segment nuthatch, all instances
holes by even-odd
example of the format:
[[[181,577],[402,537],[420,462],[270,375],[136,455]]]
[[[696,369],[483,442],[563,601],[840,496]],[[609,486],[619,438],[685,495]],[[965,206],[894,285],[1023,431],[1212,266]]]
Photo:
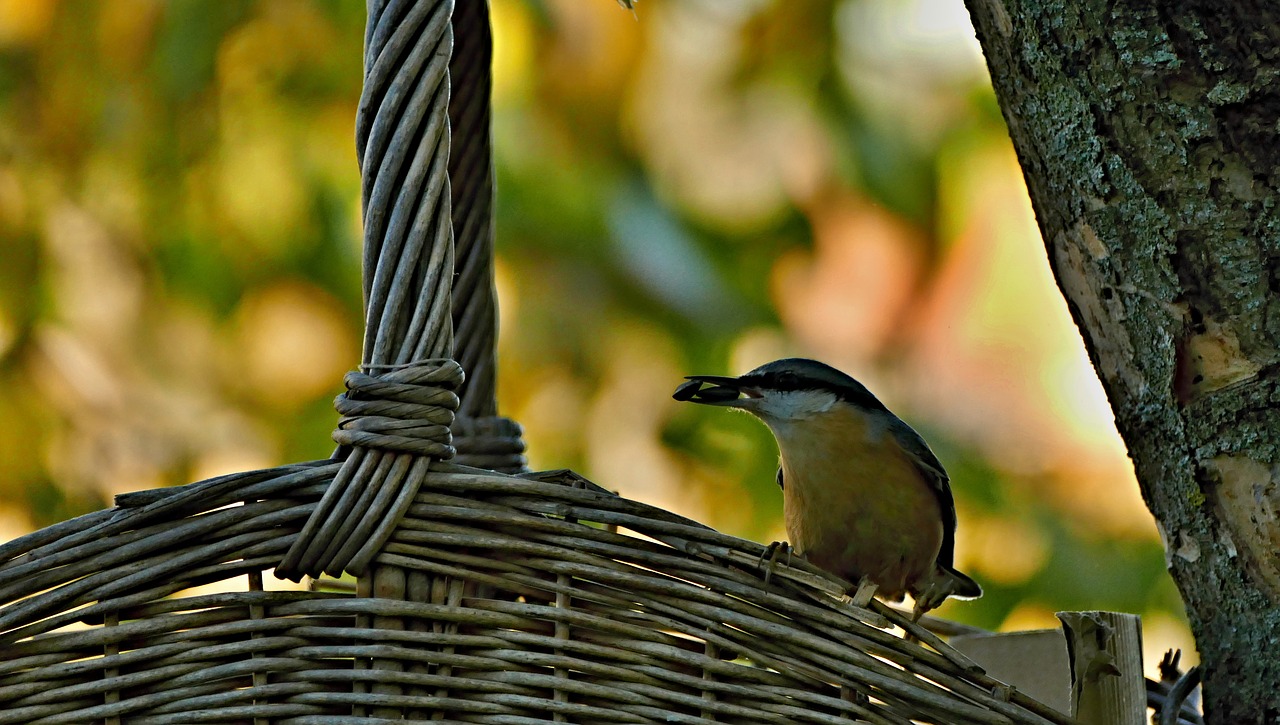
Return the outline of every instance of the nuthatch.
[[[677,400],[728,407],[751,413],[771,428],[781,452],[777,481],[783,490],[784,518],[791,547],[810,562],[859,585],[860,592],[874,586],[876,595],[898,602],[906,592],[914,596],[916,616],[941,604],[947,597],[976,598],[983,592],[975,581],[953,568],[956,515],[947,473],[921,436],[853,378],[818,361],[791,357],[769,363],[738,377],[689,376],[672,396]]]

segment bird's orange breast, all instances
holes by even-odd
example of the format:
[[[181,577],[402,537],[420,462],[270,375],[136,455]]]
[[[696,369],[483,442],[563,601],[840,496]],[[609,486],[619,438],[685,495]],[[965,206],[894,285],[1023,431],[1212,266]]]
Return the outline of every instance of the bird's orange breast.
[[[916,588],[915,583],[930,574],[935,566],[943,535],[940,506],[927,480],[889,433],[869,428],[863,414],[840,405],[825,414],[774,432],[779,441],[784,477],[784,516],[790,544],[813,563],[854,582],[865,576],[878,585],[880,594],[891,599]]]

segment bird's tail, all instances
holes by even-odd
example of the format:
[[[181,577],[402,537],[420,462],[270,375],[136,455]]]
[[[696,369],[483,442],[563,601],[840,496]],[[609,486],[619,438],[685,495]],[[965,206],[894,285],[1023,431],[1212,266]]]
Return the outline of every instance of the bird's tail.
[[[951,596],[963,599],[975,599],[982,596],[983,591],[980,585],[970,577],[953,568],[939,564],[940,573],[952,580],[951,591]]]

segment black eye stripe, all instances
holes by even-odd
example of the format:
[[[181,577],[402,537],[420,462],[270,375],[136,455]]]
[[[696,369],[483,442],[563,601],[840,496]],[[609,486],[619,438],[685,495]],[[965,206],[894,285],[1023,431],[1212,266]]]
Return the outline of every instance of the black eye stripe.
[[[744,376],[742,380],[759,386],[763,388],[784,391],[807,390],[824,390],[828,387],[811,380],[803,380],[793,373],[789,372],[775,373],[771,372],[749,376]]]

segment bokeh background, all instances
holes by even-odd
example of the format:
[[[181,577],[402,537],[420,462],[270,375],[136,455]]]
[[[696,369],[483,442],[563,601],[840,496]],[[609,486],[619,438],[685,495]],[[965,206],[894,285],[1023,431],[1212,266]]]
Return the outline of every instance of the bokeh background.
[[[987,588],[980,602],[948,604],[942,615],[993,629],[1052,626],[1055,609],[1115,609],[1144,614],[1149,666],[1165,646],[1192,647],[1183,612],[1104,396],[1050,274],[1018,167],[961,0],[642,0],[631,13],[611,0],[492,0],[496,40],[494,133],[498,189],[498,285],[501,306],[500,407],[525,425],[534,468],[572,467],[611,488],[760,542],[783,538],[769,432],[746,417],[673,402],[669,395],[685,373],[736,374],[781,356],[822,358],[859,378],[929,439],[953,478],[959,513],[958,564]],[[117,493],[328,455],[341,375],[359,361],[359,183],[353,143],[364,21],[363,4],[352,0],[0,0],[0,502],[0,540],[108,505]]]

